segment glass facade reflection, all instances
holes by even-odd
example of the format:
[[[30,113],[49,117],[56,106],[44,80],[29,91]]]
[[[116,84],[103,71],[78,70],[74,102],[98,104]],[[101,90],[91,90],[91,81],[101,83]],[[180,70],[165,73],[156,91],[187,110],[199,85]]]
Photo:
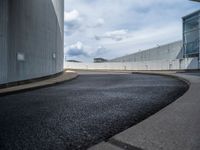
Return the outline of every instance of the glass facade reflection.
[[[199,46],[200,30],[200,11],[199,11],[197,12],[196,12],[183,18],[183,40],[185,53],[185,57],[198,57],[199,55]]]

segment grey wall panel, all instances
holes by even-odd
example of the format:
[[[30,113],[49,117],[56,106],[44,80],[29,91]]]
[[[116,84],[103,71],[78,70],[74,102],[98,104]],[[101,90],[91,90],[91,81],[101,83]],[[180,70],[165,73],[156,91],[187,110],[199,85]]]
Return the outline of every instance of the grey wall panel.
[[[0,0],[0,83],[5,83],[7,80],[7,31],[8,15],[8,1],[6,0]]]
[[[183,54],[182,41],[179,41],[168,44],[159,46],[158,47],[147,50],[146,50],[129,55],[128,55],[114,59],[110,60],[112,62],[141,62],[146,61],[163,60],[172,60],[176,59],[183,58]]]
[[[8,65],[7,78],[6,82],[9,82],[34,78],[54,74],[63,71],[63,56],[64,58],[63,49],[63,42],[64,10],[64,0],[58,0],[54,3],[50,0],[2,0],[9,2],[8,9],[9,14],[8,31],[8,46],[7,51]],[[17,54],[19,56],[25,59],[18,60]],[[5,82],[5,78],[0,83]],[[1,63],[0,67],[2,67]]]
[[[62,34],[64,34],[63,30],[64,32],[64,22],[63,17],[64,19],[64,12],[63,14],[64,10],[64,6],[63,8],[64,4],[64,1],[62,0],[52,0],[56,15],[57,15],[58,21],[61,31]],[[62,37],[64,37],[63,35]]]

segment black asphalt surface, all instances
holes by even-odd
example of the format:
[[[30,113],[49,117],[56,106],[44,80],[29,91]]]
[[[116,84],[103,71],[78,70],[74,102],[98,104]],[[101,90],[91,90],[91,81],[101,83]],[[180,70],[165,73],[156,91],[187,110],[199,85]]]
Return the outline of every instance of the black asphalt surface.
[[[183,82],[173,78],[154,75],[128,74],[102,75],[82,75],[77,79],[54,86],[16,94],[0,97],[0,150],[64,150],[85,149],[114,135],[130,127],[146,118],[175,100],[187,90],[188,86]]]

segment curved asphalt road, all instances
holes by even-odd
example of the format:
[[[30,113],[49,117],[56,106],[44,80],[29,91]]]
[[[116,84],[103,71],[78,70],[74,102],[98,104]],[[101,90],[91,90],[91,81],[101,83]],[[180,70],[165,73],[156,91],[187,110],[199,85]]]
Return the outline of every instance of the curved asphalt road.
[[[2,97],[0,97],[0,150],[62,150],[85,149],[92,145],[108,138],[128,128],[149,116],[175,100],[187,90],[188,86],[181,81],[172,78],[153,75],[126,74],[104,75],[89,75],[81,75],[78,79],[51,87],[36,90]]]

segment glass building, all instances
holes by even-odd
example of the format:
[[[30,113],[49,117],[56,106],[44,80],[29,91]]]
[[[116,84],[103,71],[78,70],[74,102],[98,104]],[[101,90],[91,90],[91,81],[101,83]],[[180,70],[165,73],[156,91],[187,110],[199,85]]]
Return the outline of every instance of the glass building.
[[[183,18],[183,41],[184,51],[185,57],[199,57],[199,53],[200,49],[199,45],[200,31],[200,10],[198,11],[197,11],[184,17]]]

